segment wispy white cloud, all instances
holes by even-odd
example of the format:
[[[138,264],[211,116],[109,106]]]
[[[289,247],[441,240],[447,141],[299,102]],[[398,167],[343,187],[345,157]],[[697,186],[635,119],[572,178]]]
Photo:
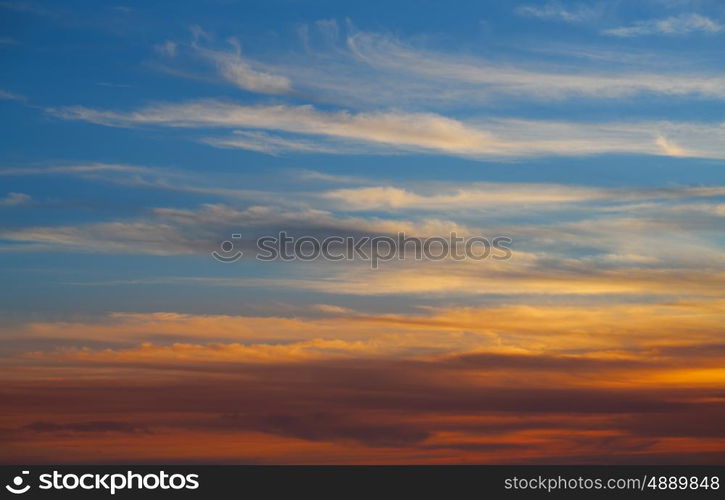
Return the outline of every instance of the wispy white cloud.
[[[475,263],[430,263],[413,267],[404,263],[390,265],[401,273],[381,288],[376,287],[377,279],[367,270],[366,277],[359,273],[361,266],[347,265],[342,268],[322,265],[310,267],[310,279],[286,285],[295,287],[336,290],[342,293],[402,293],[451,291],[458,287],[483,294],[481,286],[469,286],[478,281],[494,285],[498,293],[627,293],[632,291],[654,293],[647,281],[630,283],[625,269],[630,266],[646,279],[661,280],[661,274],[678,275],[678,285],[713,292],[725,276],[708,271],[723,266],[723,256],[716,243],[703,235],[715,235],[722,226],[722,218],[695,227],[689,220],[670,219],[667,209],[654,208],[635,217],[625,215],[601,216],[596,209],[579,211],[581,219],[571,222],[506,226],[506,233],[515,237],[515,258],[501,267]],[[317,209],[290,210],[271,206],[257,206],[241,209],[226,205],[205,205],[197,209],[157,209],[147,218],[70,226],[32,227],[0,233],[2,239],[17,242],[11,248],[24,251],[41,250],[145,255],[207,255],[232,228],[237,231],[242,227],[246,236],[293,229],[308,234],[394,234],[401,231],[410,236],[445,236],[453,232],[460,235],[500,235],[501,228],[471,226],[440,218],[399,219],[343,216]],[[594,278],[598,285],[585,292],[581,285]],[[253,285],[246,278],[244,287]]]
[[[683,35],[695,32],[708,33],[716,33],[723,30],[723,25],[714,20],[699,14],[690,13],[666,18],[642,21],[637,22],[632,25],[604,30],[603,33],[614,36],[623,37],[631,37],[647,35]]]
[[[257,93],[277,95],[292,92],[292,84],[289,78],[266,70],[261,63],[242,56],[241,46],[235,38],[226,39],[230,48],[226,50],[218,50],[209,48],[204,45],[214,38],[210,35],[197,27],[193,30],[194,40],[191,44],[181,44],[171,40],[155,45],[154,49],[157,54],[165,58],[172,59],[184,53],[183,55],[198,59],[214,66],[216,71],[221,78],[241,89]]]
[[[641,69],[621,70],[615,73],[610,72],[584,71],[575,66],[570,68],[560,67],[555,71],[548,71],[519,64],[494,63],[482,58],[447,54],[413,47],[389,36],[362,32],[350,34],[347,45],[356,58],[375,68],[400,74],[411,74],[430,82],[436,82],[437,91],[445,87],[445,95],[454,98],[459,91],[465,99],[479,100],[494,95],[511,95],[532,98],[554,98],[559,99],[571,97],[612,98],[621,98],[643,93],[651,93],[675,96],[701,96],[720,99],[725,98],[725,76],[721,74],[701,74],[680,69],[676,73],[650,72]]]
[[[28,100],[24,96],[0,89],[0,100],[7,100],[24,101]]]
[[[164,224],[142,221],[132,221],[128,222],[113,222],[74,226],[50,227],[36,227],[0,233],[1,239],[35,244],[38,250],[60,249],[83,253],[120,253],[160,255],[179,255],[197,253],[190,248],[194,244],[179,229]]]
[[[5,196],[0,199],[0,206],[7,207],[25,205],[29,204],[32,200],[31,196],[23,193],[10,192]]]
[[[231,52],[201,50],[200,53],[216,64],[221,76],[241,89],[268,94],[282,94],[289,93],[292,89],[291,81],[286,77],[254,69],[251,62],[243,58],[238,43],[232,40],[235,51]]]
[[[233,132],[233,136],[219,137],[210,137],[202,139],[204,143],[221,148],[230,148],[254,151],[275,155],[287,152],[306,153],[318,153],[333,154],[363,152],[364,150],[351,144],[348,149],[342,144],[327,144],[313,141],[280,137],[257,131],[244,131],[238,130]]]
[[[150,168],[137,166],[97,163],[92,164],[78,165],[50,166],[40,167],[18,167],[0,168],[0,176],[46,175],[67,174],[75,174],[79,175],[99,173],[118,172],[122,172],[134,174],[150,172]]]
[[[55,115],[68,119],[78,119],[100,124],[115,126],[148,125],[161,125],[179,127],[222,127],[276,130],[295,133],[317,135],[418,149],[429,149],[461,153],[473,153],[485,150],[487,145],[494,146],[493,139],[487,132],[467,126],[460,121],[429,113],[379,112],[353,114],[345,111],[332,112],[320,111],[311,106],[245,106],[211,100],[179,104],[161,104],[130,113],[121,113],[78,107],[51,110]]]
[[[174,72],[190,76],[195,70],[179,69],[186,63],[201,60],[214,66],[218,75],[246,90],[274,95],[305,96],[309,101],[365,109],[391,106],[421,109],[440,108],[452,104],[485,105],[502,98],[533,99],[567,99],[572,98],[615,99],[644,94],[725,99],[725,75],[696,68],[690,58],[673,70],[671,64],[663,67],[661,54],[654,58],[632,57],[617,51],[606,56],[618,62],[616,70],[609,64],[601,70],[591,66],[584,68],[578,55],[583,48],[548,67],[541,60],[540,53],[532,53],[531,57],[508,62],[505,57],[488,58],[478,55],[443,51],[385,34],[361,31],[349,25],[344,29],[331,21],[305,27],[303,40],[304,50],[279,54],[268,53],[264,62],[242,55],[239,43],[232,39],[230,48],[212,48],[212,36],[202,31],[191,44],[177,44]]]
[[[217,185],[209,184],[206,176],[159,167],[100,163],[93,164],[48,166],[12,167],[0,168],[0,177],[9,176],[68,176],[93,181],[121,185],[130,187],[168,190],[231,198],[257,199],[267,197],[268,193],[229,187],[221,183]]]
[[[571,23],[579,23],[591,20],[597,17],[601,14],[602,9],[600,4],[578,4],[567,6],[557,1],[551,1],[541,5],[526,5],[520,6],[516,9],[516,13],[523,16],[532,17],[548,20],[556,20]]]
[[[337,202],[337,208],[347,210],[402,211],[408,210],[438,212],[469,210],[474,211],[494,208],[498,209],[534,205],[540,209],[546,205],[554,207],[576,203],[618,203],[644,201],[725,196],[725,187],[684,187],[665,189],[611,189],[572,185],[508,183],[479,183],[469,186],[437,184],[425,190],[412,190],[390,185],[339,189],[323,192],[319,197]]]
[[[321,172],[313,170],[302,169],[300,170],[291,170],[289,173],[302,181],[320,181],[328,183],[333,183],[353,185],[366,184],[375,184],[369,179],[364,177],[353,175],[340,175]]]
[[[253,193],[242,202],[204,204],[195,208],[152,208],[139,217],[88,224],[26,227],[0,232],[0,239],[15,242],[1,250],[57,250],[84,252],[166,255],[206,255],[217,247],[218,240],[233,232],[242,232],[246,237],[292,230],[308,234],[394,234],[402,231],[411,236],[440,236],[455,232],[459,235],[511,235],[515,237],[517,265],[528,266],[538,262],[542,269],[558,267],[565,271],[580,264],[590,267],[659,265],[697,268],[722,263],[723,256],[713,239],[722,232],[725,210],[720,201],[725,195],[723,186],[674,186],[663,188],[607,188],[592,186],[532,183],[417,183],[403,187],[377,182],[370,186],[358,187],[362,179],[354,178],[350,182],[356,187],[319,191],[312,190]],[[552,211],[568,214],[563,221],[551,217]],[[279,200],[274,206],[269,204],[270,199]],[[381,211],[395,215],[380,216]],[[527,223],[519,219],[524,213]]]
[[[58,14],[54,11],[46,8],[38,3],[34,2],[15,0],[17,1],[4,1],[0,2],[0,8],[2,8],[18,12],[28,13],[37,15],[48,16],[53,16]]]
[[[288,170],[286,175],[305,182],[347,185],[342,188],[324,189],[318,184],[308,185],[301,189],[282,192],[234,188],[226,178],[226,184],[210,175],[178,171],[173,169],[157,167],[95,163],[96,164],[35,167],[17,167],[0,169],[0,176],[67,175],[97,182],[118,184],[135,188],[153,188],[207,194],[223,198],[240,200],[257,205],[278,198],[278,206],[285,206],[292,211],[307,210],[311,205],[326,212],[383,211],[413,214],[430,212],[455,214],[464,212],[496,209],[500,213],[518,213],[517,208],[535,206],[537,210],[550,209],[556,210],[574,204],[586,204],[590,210],[596,205],[598,211],[616,211],[618,206],[626,204],[625,211],[636,211],[660,206],[652,203],[676,201],[678,207],[704,214],[723,216],[722,205],[687,204],[683,201],[725,196],[725,186],[672,186],[660,188],[609,188],[569,184],[498,182],[455,183],[451,182],[409,182],[402,186],[371,178],[349,175],[335,175],[309,170]],[[254,210],[243,214],[251,220],[264,213],[270,214],[274,212]],[[12,193],[7,198],[25,198],[23,194]],[[163,210],[159,213],[183,213]],[[215,211],[215,218],[225,219]],[[246,182],[238,180],[240,186]]]
[[[154,50],[160,55],[167,57],[175,57],[178,44],[170,40],[166,40],[165,42],[158,44],[154,46]]]
[[[411,113],[395,111],[359,113],[321,111],[311,106],[247,106],[212,100],[175,104],[158,104],[130,112],[106,111],[83,107],[71,107],[48,110],[60,118],[81,120],[109,126],[156,126],[206,128],[243,128],[255,130],[274,130],[313,137],[323,137],[328,145],[331,139],[344,141],[338,152],[347,152],[349,141],[372,145],[370,152],[376,153],[382,145],[393,151],[412,152],[431,152],[474,157],[520,157],[542,155],[584,155],[618,153],[716,158],[725,158],[725,125],[666,122],[610,123],[585,123],[515,120],[487,120],[465,122],[431,113]],[[269,141],[265,136],[258,136],[245,146],[257,150],[276,146],[305,151],[315,148],[310,143],[273,139],[271,145],[259,144],[260,137]],[[243,138],[234,144],[238,147],[245,147]]]
[[[208,255],[210,251],[217,249],[218,240],[228,235],[231,230],[262,231],[268,234],[281,230],[292,230],[304,231],[308,234],[328,231],[337,234],[349,234],[363,232],[375,234],[392,234],[402,231],[409,235],[427,236],[445,234],[455,230],[458,234],[468,234],[471,230],[464,225],[438,218],[390,219],[375,217],[353,217],[335,214],[329,211],[310,207],[288,208],[280,206],[255,205],[244,208],[222,204],[206,204],[196,209],[157,208],[153,210],[150,216],[144,218],[77,225],[30,227],[0,232],[0,239],[17,242],[32,244],[39,250],[57,249],[85,253],[118,253],[142,255]],[[284,197],[280,194],[274,197]]]

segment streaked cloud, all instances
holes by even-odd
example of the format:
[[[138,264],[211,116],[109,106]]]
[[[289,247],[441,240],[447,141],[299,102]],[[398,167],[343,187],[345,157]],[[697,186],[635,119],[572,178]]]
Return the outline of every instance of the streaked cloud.
[[[176,55],[178,44],[170,40],[166,40],[165,42],[158,44],[154,46],[154,50],[159,54],[163,56],[170,57],[175,57]]]
[[[258,280],[252,282],[236,281],[236,287],[250,286],[305,289],[332,294],[346,294],[356,296],[403,296],[407,295],[435,297],[471,297],[495,294],[513,296],[524,294],[542,296],[591,296],[615,294],[626,295],[639,295],[643,294],[671,296],[682,294],[709,296],[718,296],[725,283],[724,274],[711,270],[695,271],[691,269],[679,270],[651,269],[620,265],[618,269],[596,270],[592,261],[589,268],[582,263],[578,269],[546,269],[546,259],[539,259],[536,265],[519,265],[515,258],[506,265],[470,265],[448,262],[436,265],[418,266],[398,266],[387,268],[385,273],[371,273],[369,268],[355,268],[351,266],[344,271],[325,276],[325,280],[304,277],[284,279]],[[631,264],[642,264],[635,256],[625,259]]]
[[[512,355],[581,355],[594,360],[639,360],[646,364],[660,356],[673,358],[690,356],[719,358],[723,350],[695,352],[697,345],[719,343],[718,320],[725,305],[720,297],[701,297],[687,301],[606,302],[581,304],[528,303],[483,307],[439,307],[423,309],[414,314],[373,314],[327,306],[311,309],[292,317],[275,316],[199,315],[171,312],[139,313],[115,313],[99,318],[74,321],[30,322],[5,330],[3,335],[20,343],[37,338],[81,344],[96,340],[112,347],[111,351],[90,349],[60,350],[54,353],[33,353],[29,359],[49,357],[103,359],[107,354],[114,358],[130,349],[147,351],[146,359],[187,360],[191,363],[213,361],[217,355],[238,362],[284,362],[293,359],[336,357],[381,357],[425,359],[443,356],[458,356],[462,353]],[[122,355],[117,360],[132,362],[134,357]],[[141,344],[152,334],[154,341],[148,346]]]
[[[258,131],[246,131],[236,130],[231,136],[221,137],[209,137],[201,140],[205,143],[220,148],[244,149],[274,155],[290,152],[299,153],[317,153],[332,154],[361,153],[365,152],[365,148],[351,144],[347,146],[341,143],[333,144],[326,144],[322,142],[281,137]]]
[[[249,200],[264,197],[266,193],[238,188],[238,189],[226,187],[221,182],[217,184],[209,183],[205,176],[157,166],[146,166],[103,163],[89,163],[87,164],[71,164],[59,165],[10,167],[0,168],[0,177],[49,176],[64,176],[77,178],[95,182],[122,185],[131,188],[168,190],[208,195],[227,198],[244,198]]]
[[[311,106],[246,106],[209,100],[180,104],[162,104],[130,113],[123,113],[79,107],[50,110],[53,114],[68,119],[77,119],[110,126],[155,125],[178,127],[242,127],[259,129],[278,130],[296,133],[317,135],[419,149],[433,149],[461,153],[473,153],[493,145],[493,138],[484,131],[469,127],[458,121],[434,114],[421,113],[378,112],[353,114],[344,111],[334,112],[319,111]]]
[[[650,35],[684,35],[697,32],[713,34],[723,31],[723,25],[717,21],[702,15],[694,13],[690,13],[666,18],[642,21],[637,22],[632,25],[609,29],[603,31],[604,34],[620,37],[630,37]]]
[[[106,174],[114,172],[118,172],[131,174],[148,173],[150,169],[143,167],[128,165],[123,165],[100,163],[90,163],[92,164],[78,165],[46,166],[11,167],[0,168],[0,176],[50,175],[66,174],[69,175],[80,175],[98,173],[102,173]]]
[[[649,200],[725,196],[725,187],[696,188],[646,189],[638,190],[608,189],[566,185],[501,183],[480,184],[468,187],[436,185],[432,193],[419,193],[406,189],[393,186],[379,186],[341,189],[324,192],[320,196],[339,202],[339,208],[346,210],[401,210],[410,209],[426,211],[473,210],[523,204],[540,205],[550,204],[555,205],[585,202],[629,202]]]
[[[283,76],[277,75],[254,69],[249,61],[244,59],[241,54],[241,48],[236,40],[230,39],[234,50],[229,52],[209,50],[198,48],[199,54],[216,65],[221,76],[231,83],[244,90],[269,94],[284,94],[292,91],[292,85],[289,79]]]
[[[27,100],[24,96],[14,93],[1,89],[0,90],[0,100],[26,101]]]
[[[0,207],[8,207],[19,206],[28,204],[32,202],[32,197],[24,193],[11,192],[4,196],[5,197],[0,197]]]
[[[219,239],[227,237],[229,232],[242,230],[269,233],[293,230],[310,234],[349,234],[363,232],[371,234],[394,234],[400,231],[410,235],[426,236],[444,234],[454,230],[463,235],[471,231],[466,226],[450,220],[436,218],[390,219],[375,217],[353,217],[338,215],[328,211],[303,206],[291,207],[253,205],[241,208],[222,204],[206,204],[196,209],[155,208],[149,218],[114,221],[79,225],[32,227],[0,232],[0,237],[6,240],[38,244],[38,250],[64,248],[71,251],[165,255],[208,255],[211,250],[216,249]]]
[[[442,49],[418,39],[404,39],[388,34],[359,30],[349,24],[344,31],[338,30],[335,36],[320,32],[323,43],[309,47],[293,56],[281,57],[269,54],[266,61],[257,63],[263,71],[293,79],[298,95],[308,101],[362,109],[385,106],[413,109],[446,109],[452,106],[478,106],[488,108],[503,99],[510,102],[582,99],[624,99],[640,95],[660,95],[683,99],[723,99],[725,95],[725,76],[720,72],[705,69],[692,57],[666,56],[678,58],[678,71],[673,71],[670,65],[662,64],[662,56],[656,53],[633,58],[630,52],[622,53],[621,49],[610,49],[605,57],[618,63],[615,67],[582,66],[581,61],[582,54],[598,54],[602,48],[595,45],[569,49],[558,57],[541,60],[540,46],[529,49],[513,60],[504,54],[470,53]],[[712,68],[712,61],[705,60],[705,68]],[[319,32],[319,26],[312,26],[311,30]]]
[[[179,43],[171,40],[167,40],[154,46],[155,52],[161,57],[172,60],[188,58],[201,60],[212,66],[221,78],[241,89],[257,93],[278,95],[290,93],[293,89],[290,79],[285,76],[273,73],[263,68],[263,65],[256,61],[242,56],[241,45],[237,39],[231,37],[226,40],[229,49],[213,49],[206,46],[215,37],[197,27],[193,30],[194,40],[190,43]]]
[[[503,95],[536,98],[562,99],[567,97],[620,98],[646,93],[676,96],[698,96],[721,99],[725,96],[725,77],[720,74],[701,74],[694,70],[667,73],[643,70],[641,65],[615,72],[582,71],[580,65],[568,67],[559,63],[557,71],[547,71],[521,64],[495,63],[480,57],[455,55],[417,47],[392,37],[373,33],[355,32],[348,37],[348,48],[356,58],[372,67],[401,74],[413,74],[440,85],[447,82],[467,85],[460,88],[468,99],[476,99],[483,91],[487,95]],[[455,94],[456,87],[447,88],[447,95]]]
[[[166,442],[194,436],[204,442],[203,455],[218,460],[240,460],[239,449],[262,461],[311,461],[352,453],[364,460],[440,462],[457,461],[520,461],[557,460],[591,462],[596,453],[632,455],[647,461],[669,461],[685,449],[697,450],[702,461],[718,460],[706,451],[720,449],[723,408],[719,395],[725,349],[717,339],[721,302],[621,304],[594,306],[517,305],[486,308],[439,308],[419,314],[371,315],[330,307],[323,318],[254,317],[168,313],[136,314],[121,313],[94,321],[31,323],[5,333],[26,339],[34,337],[63,340],[67,345],[56,350],[26,351],[5,360],[17,377],[3,382],[3,400],[21,411],[3,416],[4,444],[13,454],[34,461],[73,440],[77,454],[99,461],[110,449],[117,458],[120,439],[126,458],[179,456]],[[87,348],[83,343],[101,338],[113,344],[106,348]],[[155,333],[155,341],[137,342]],[[695,414],[700,425],[691,426]]]
[[[717,72],[705,71],[690,58],[681,59],[676,72],[661,64],[661,57],[635,58],[616,50],[607,57],[621,63],[615,68],[582,67],[580,56],[587,51],[596,52],[598,47],[579,47],[566,58],[559,58],[547,64],[540,61],[541,53],[532,48],[529,56],[510,60],[500,55],[465,54],[442,50],[425,43],[403,39],[387,34],[359,30],[348,23],[344,29],[335,23],[315,23],[310,27],[324,42],[286,56],[267,52],[264,60],[243,56],[238,42],[233,38],[228,41],[229,48],[212,47],[213,38],[210,34],[198,35],[191,44],[167,41],[154,47],[158,54],[168,54],[173,43],[175,57],[163,57],[175,65],[169,72],[208,80],[208,67],[198,68],[198,61],[211,65],[217,76],[244,89],[264,94],[282,95],[311,102],[363,109],[387,107],[403,107],[416,110],[475,104],[486,108],[502,99],[511,100],[621,99],[650,94],[682,98],[721,99],[725,98],[725,76]],[[569,14],[574,17],[599,10],[593,7],[583,7]]]
[[[569,6],[557,1],[550,1],[542,5],[523,5],[516,8],[516,13],[523,16],[532,17],[547,20],[555,20],[570,23],[579,23],[592,20],[601,14],[602,4],[576,4]]]
[[[0,2],[0,8],[6,9],[18,12],[46,16],[53,16],[58,15],[56,11],[49,9],[41,4],[35,2],[16,0],[14,1],[4,1]]]
[[[214,100],[173,104],[159,104],[129,112],[109,111],[77,106],[49,109],[50,113],[64,119],[81,120],[108,126],[157,126],[199,128],[242,128],[272,130],[365,143],[411,152],[434,152],[475,157],[521,157],[543,155],[585,155],[613,153],[684,156],[710,158],[725,158],[725,125],[719,123],[709,124],[662,122],[618,123],[583,123],[511,120],[464,122],[433,113],[410,113],[393,111],[352,113],[345,111],[321,111],[311,106],[248,106]],[[257,150],[278,147],[307,151],[316,149],[309,143],[270,138],[265,136],[253,136],[253,140],[223,141],[219,144],[249,147]],[[317,151],[329,149],[320,145]]]

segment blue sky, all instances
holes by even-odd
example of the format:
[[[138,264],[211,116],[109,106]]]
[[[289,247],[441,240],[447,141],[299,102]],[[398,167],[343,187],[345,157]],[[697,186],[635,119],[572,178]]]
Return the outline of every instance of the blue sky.
[[[438,2],[375,2],[356,5],[337,2],[264,2],[138,3],[99,6],[93,2],[2,2],[2,141],[3,201],[0,218],[5,234],[2,257],[7,278],[23,283],[5,297],[7,308],[42,313],[57,308],[57,293],[77,298],[79,311],[113,309],[115,299],[88,298],[101,292],[115,298],[119,285],[104,287],[104,281],[185,275],[202,276],[230,273],[188,250],[128,244],[84,248],[84,242],[31,234],[34,228],[84,228],[100,223],[155,223],[154,209],[199,210],[204,204],[285,205],[325,210],[333,217],[357,214],[370,218],[423,218],[413,209],[378,210],[373,204],[351,211],[317,201],[314,195],[342,188],[391,186],[404,190],[458,189],[478,183],[571,185],[628,189],[713,187],[722,182],[724,66],[721,55],[725,11],[718,2],[650,1],[634,2],[460,2],[453,8]],[[589,211],[570,206],[539,213],[535,205],[520,213],[456,206],[442,206],[443,215],[480,224],[549,224],[590,218]],[[195,303],[175,286],[149,285],[148,294],[161,307]],[[247,263],[234,276],[268,276],[282,270]],[[58,276],[61,271],[75,276],[71,281],[99,281],[96,288],[74,286]],[[224,124],[224,110],[237,108],[243,116]],[[222,223],[208,244],[224,238],[227,227]],[[127,296],[124,307],[144,307]],[[423,127],[409,136],[406,129],[416,123]],[[238,190],[238,194],[219,194],[219,188]],[[163,117],[149,117],[160,105]],[[226,293],[211,286],[204,293]]]
[[[70,308],[58,305],[57,293],[76,299],[79,312],[103,312],[117,307],[189,307],[200,299],[181,285],[148,284],[148,296],[115,301],[121,285],[103,285],[121,276],[131,281],[184,275],[215,276],[231,272],[167,241],[152,249],[121,242],[105,246],[30,234],[34,228],[83,228],[111,222],[154,224],[154,209],[199,210],[204,204],[287,205],[327,211],[333,217],[357,214],[370,218],[423,218],[413,209],[378,210],[372,205],[351,211],[314,200],[316,194],[346,188],[390,186],[404,190],[459,189],[478,183],[570,185],[629,189],[716,186],[722,181],[724,66],[721,54],[724,8],[716,2],[460,2],[453,8],[437,2],[387,2],[353,5],[336,2],[225,2],[98,5],[92,2],[39,3],[2,2],[2,127],[3,202],[0,218],[5,234],[2,256],[6,278],[22,284],[6,294],[6,314],[20,310],[41,314]],[[443,215],[483,225],[548,224],[589,218],[588,211],[569,206],[539,213],[535,205],[520,213],[456,205],[442,207]],[[267,276],[291,271],[245,263],[233,276]],[[211,284],[203,293],[221,296],[221,310],[239,306]],[[224,110],[236,107],[245,116],[224,124]],[[208,243],[223,239],[229,225],[221,224]],[[279,293],[254,291],[253,303]],[[159,106],[166,109],[158,119],[143,116]],[[406,127],[422,123],[422,129],[407,137]],[[197,114],[200,121],[187,123],[185,113]],[[68,284],[97,280],[95,287]],[[219,194],[219,188],[238,190],[238,194]]]

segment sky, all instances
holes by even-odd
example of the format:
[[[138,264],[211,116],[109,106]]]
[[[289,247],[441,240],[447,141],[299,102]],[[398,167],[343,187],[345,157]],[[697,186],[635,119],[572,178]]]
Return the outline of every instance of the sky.
[[[0,0],[0,154],[0,462],[325,464],[478,463],[725,463],[725,293],[725,58],[725,5],[717,0],[562,1],[341,1],[39,2]],[[407,255],[374,268],[362,261],[261,262],[254,257],[254,239],[282,231],[298,236],[475,236],[511,238],[511,259],[417,260]],[[226,265],[210,255],[234,234],[244,257]]]

